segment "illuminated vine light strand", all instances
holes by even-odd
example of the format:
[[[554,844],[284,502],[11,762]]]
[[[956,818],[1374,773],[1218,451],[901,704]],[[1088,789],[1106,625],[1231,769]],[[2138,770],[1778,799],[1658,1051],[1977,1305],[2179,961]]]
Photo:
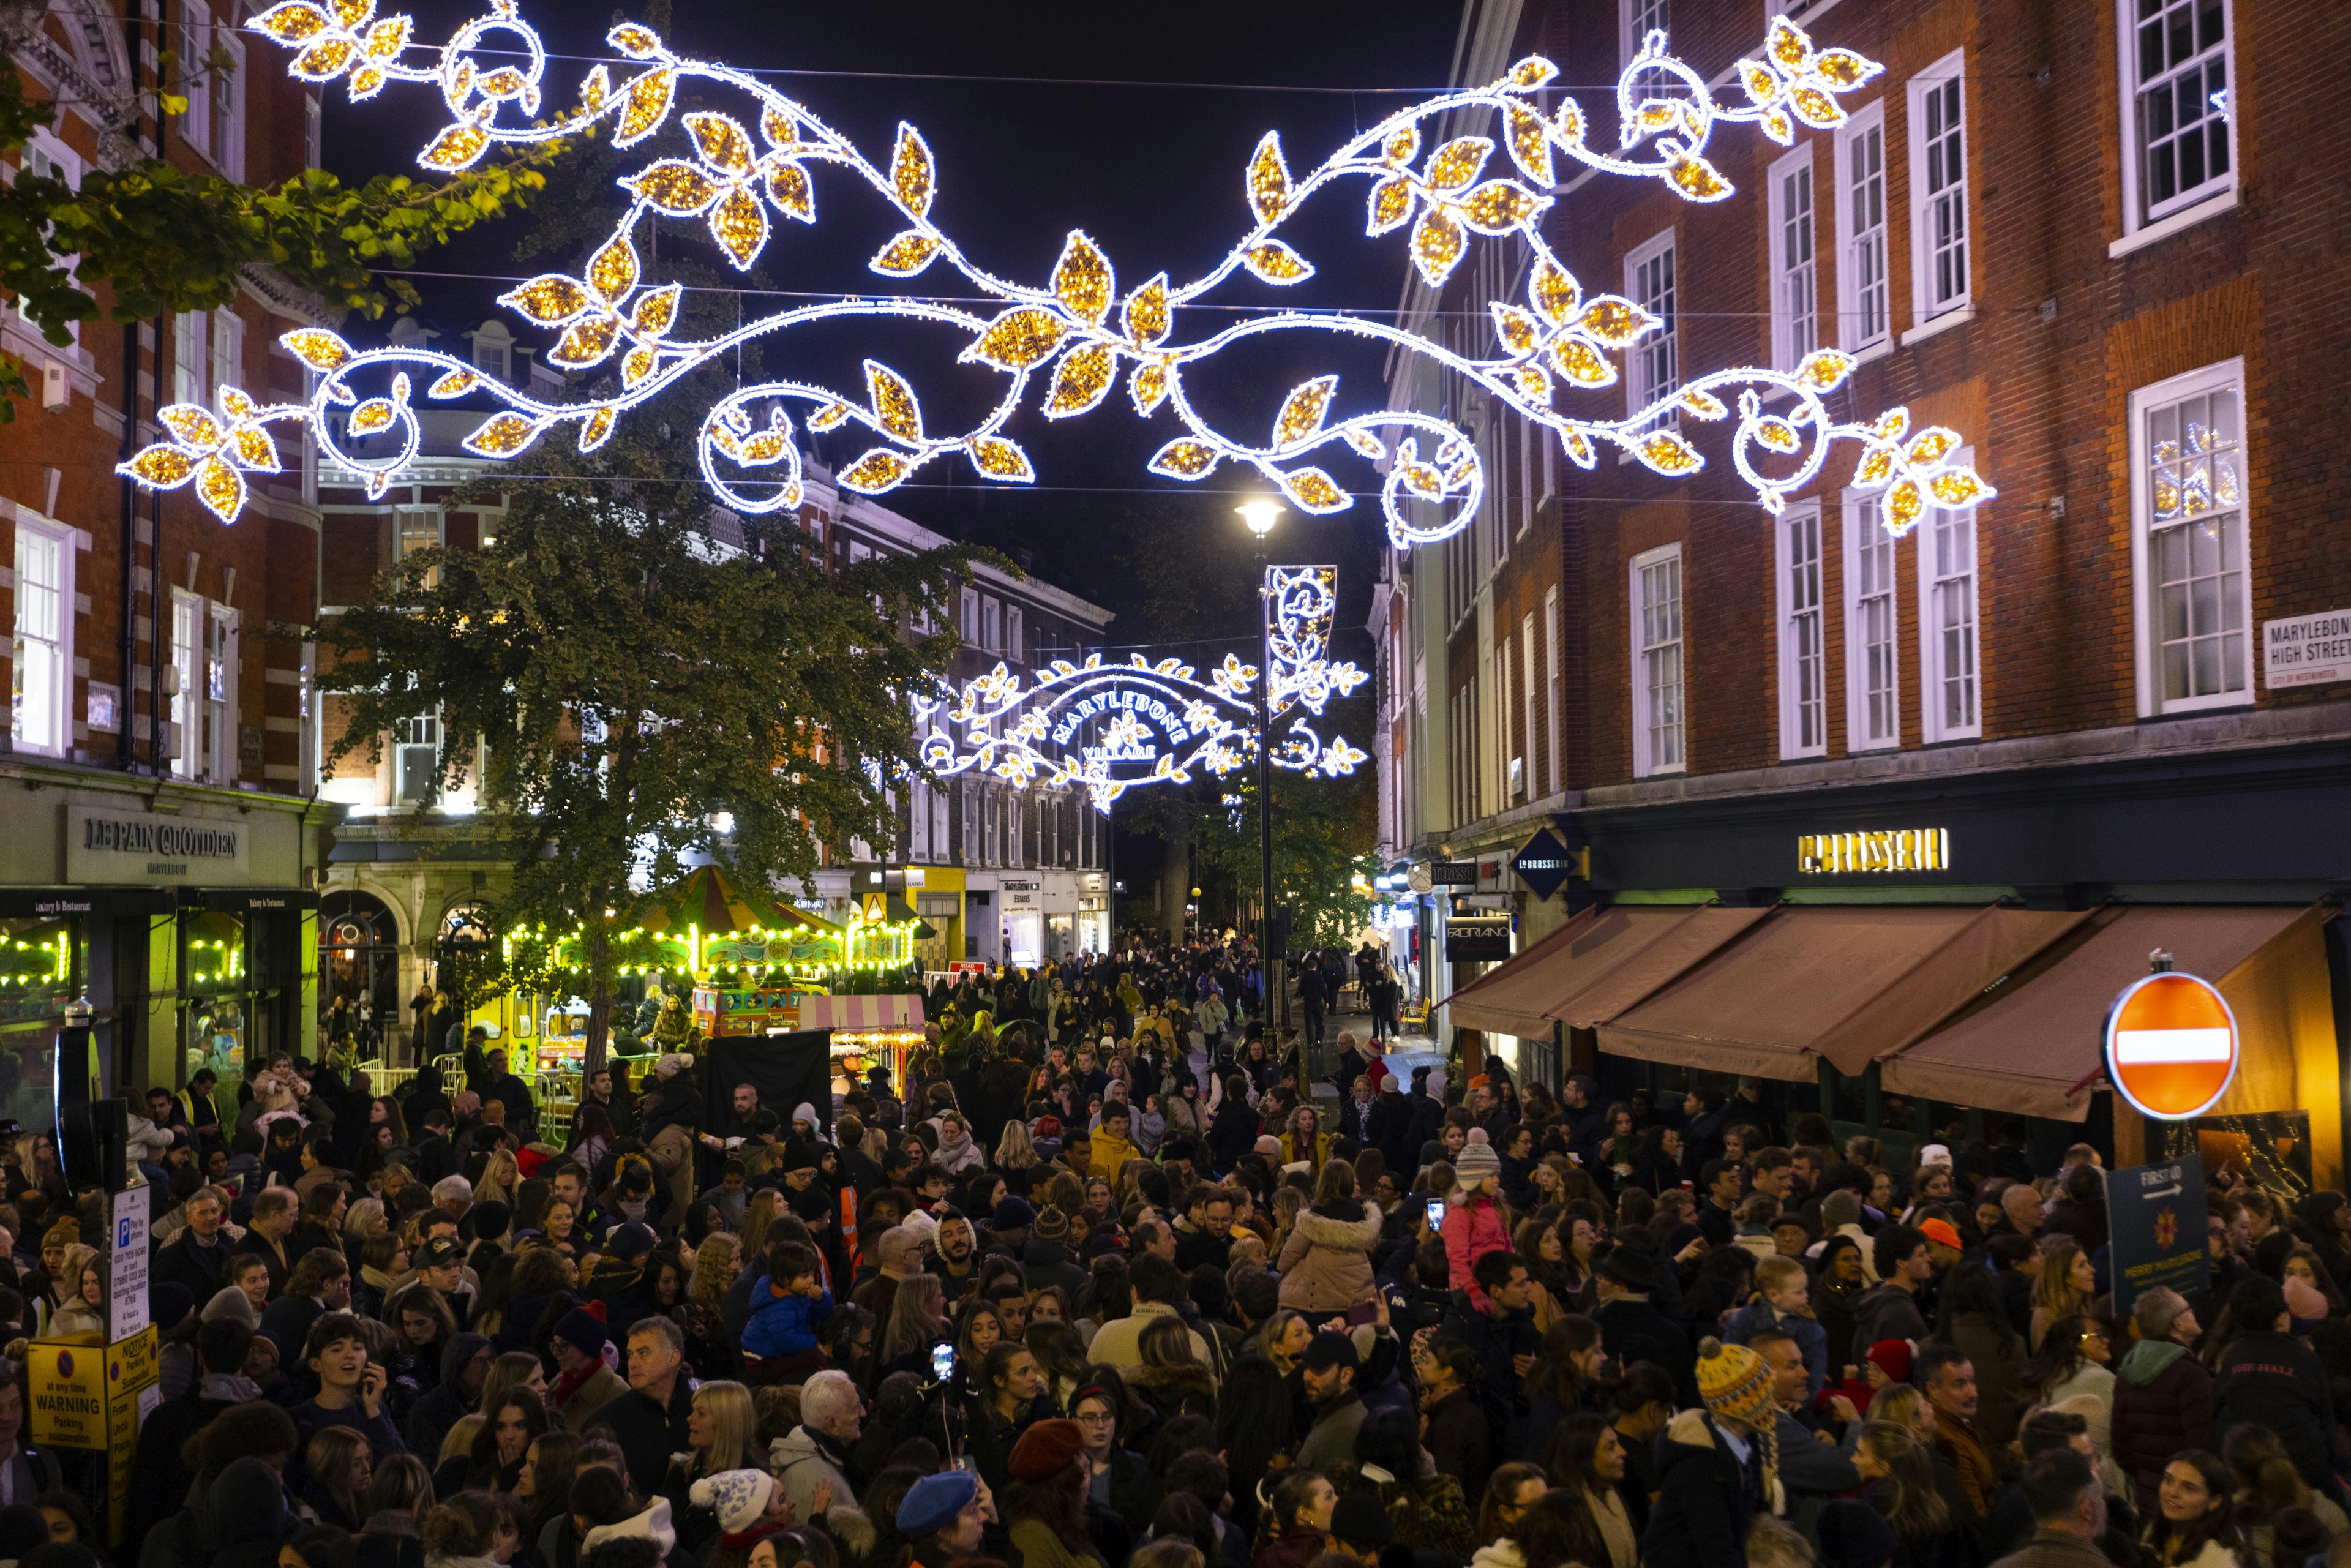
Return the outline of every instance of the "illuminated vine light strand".
[[[562,332],[548,361],[570,371],[617,367],[619,392],[578,402],[542,402],[447,356],[411,347],[357,351],[334,333],[309,328],[281,340],[320,380],[308,403],[263,406],[224,388],[220,417],[175,404],[170,436],[120,466],[148,487],[191,486],[215,515],[233,521],[247,500],[247,475],[277,467],[265,424],[299,423],[378,499],[419,453],[413,386],[437,399],[484,392],[502,404],[463,444],[483,458],[512,459],[560,425],[589,453],[610,438],[622,414],[744,343],[838,318],[897,318],[950,329],[967,340],[961,359],[1003,374],[1004,394],[970,429],[934,432],[904,378],[869,359],[862,395],[787,378],[737,389],[709,408],[696,442],[703,475],[723,503],[746,515],[797,508],[805,492],[791,403],[811,432],[861,426],[876,439],[838,476],[850,491],[883,495],[941,459],[965,458],[986,482],[1033,484],[1035,466],[1005,429],[1040,375],[1049,419],[1095,410],[1122,380],[1138,415],[1168,410],[1186,429],[1146,465],[1162,476],[1196,483],[1228,463],[1252,469],[1310,514],[1348,510],[1355,497],[1316,460],[1326,453],[1384,467],[1379,494],[1390,539],[1400,549],[1437,541],[1466,528],[1484,500],[1487,476],[1474,440],[1447,418],[1384,408],[1332,418],[1335,377],[1318,377],[1293,390],[1263,444],[1219,431],[1194,403],[1186,378],[1228,346],[1271,332],[1343,332],[1426,357],[1556,436],[1570,461],[1589,471],[1610,445],[1671,479],[1695,475],[1706,462],[1677,423],[1737,419],[1731,461],[1769,512],[1818,476],[1835,441],[1861,447],[1853,486],[1879,495],[1884,527],[1902,535],[1933,506],[1965,507],[1995,494],[1970,467],[1949,461],[1964,438],[1939,426],[1910,433],[1907,410],[1837,423],[1822,401],[1851,374],[1853,357],[1822,348],[1788,372],[1746,366],[1708,372],[1621,419],[1586,418],[1553,406],[1562,393],[1604,391],[1620,379],[1614,361],[1664,324],[1627,298],[1583,292],[1540,227],[1560,188],[1557,164],[1660,183],[1690,202],[1719,202],[1734,190],[1706,152],[1717,125],[1752,125],[1778,144],[1845,120],[1838,98],[1879,75],[1881,67],[1844,48],[1820,48],[1783,16],[1733,73],[1747,101],[1723,104],[1654,30],[1615,83],[1618,146],[1594,147],[1585,110],[1570,96],[1547,111],[1537,94],[1558,87],[1557,67],[1531,55],[1489,87],[1444,92],[1390,115],[1296,178],[1277,133],[1259,141],[1243,173],[1253,224],[1215,268],[1186,284],[1157,272],[1122,298],[1112,257],[1073,229],[1045,286],[1024,285],[982,268],[931,217],[940,163],[917,129],[902,121],[883,168],[801,103],[741,68],[679,57],[642,24],[622,23],[605,39],[627,64],[589,69],[573,107],[541,116],[549,54],[511,0],[459,27],[428,65],[409,65],[413,20],[375,15],[375,0],[283,0],[248,25],[295,51],[290,74],[311,84],[344,80],[355,102],[400,81],[437,85],[450,118],[418,159],[429,172],[455,173],[500,146],[544,142],[608,122],[615,149],[639,146],[667,125],[685,81],[738,91],[753,112],[681,114],[692,156],[660,158],[620,179],[631,206],[580,276],[540,274],[501,298],[535,324]],[[1196,340],[1176,334],[1182,315],[1240,273],[1280,287],[1306,283],[1316,267],[1279,232],[1308,201],[1343,180],[1367,183],[1366,235],[1400,234],[1425,284],[1440,288],[1479,238],[1520,241],[1531,254],[1526,302],[1489,301],[1498,351],[1479,358],[1370,316],[1288,309],[1250,316]],[[834,299],[774,311],[709,340],[674,338],[679,286],[646,283],[634,235],[664,220],[699,226],[741,272],[761,255],[778,220],[815,224],[817,171],[841,169],[895,207],[903,226],[868,265],[901,281],[944,265],[987,300],[988,315],[911,298]],[[1425,145],[1424,129],[1483,115],[1497,132]],[[400,433],[390,457],[351,455],[344,436]],[[1764,392],[1793,396],[1784,413],[1765,413]],[[389,388],[365,399],[352,383],[363,374]]]

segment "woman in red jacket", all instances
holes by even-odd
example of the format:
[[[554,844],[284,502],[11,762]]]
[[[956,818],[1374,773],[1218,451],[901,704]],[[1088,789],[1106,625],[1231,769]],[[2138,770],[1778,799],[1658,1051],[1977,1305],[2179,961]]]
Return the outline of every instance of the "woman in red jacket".
[[[1483,1291],[1475,1281],[1472,1271],[1478,1259],[1489,1252],[1510,1250],[1510,1214],[1499,1196],[1500,1160],[1479,1129],[1472,1129],[1470,1141],[1464,1145],[1456,1166],[1458,1187],[1447,1198],[1447,1208],[1441,1229],[1447,1255],[1449,1277],[1454,1289],[1467,1291],[1474,1308],[1482,1312],[1488,1304]]]

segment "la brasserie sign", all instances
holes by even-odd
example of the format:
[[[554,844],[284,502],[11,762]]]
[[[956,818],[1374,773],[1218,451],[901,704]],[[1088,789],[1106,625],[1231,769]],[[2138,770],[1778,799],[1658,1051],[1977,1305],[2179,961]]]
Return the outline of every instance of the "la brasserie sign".
[[[1946,829],[1901,829],[1849,831],[1801,835],[1798,840],[1798,870],[1804,874],[1876,873],[1947,871],[1950,868],[1949,834]]]

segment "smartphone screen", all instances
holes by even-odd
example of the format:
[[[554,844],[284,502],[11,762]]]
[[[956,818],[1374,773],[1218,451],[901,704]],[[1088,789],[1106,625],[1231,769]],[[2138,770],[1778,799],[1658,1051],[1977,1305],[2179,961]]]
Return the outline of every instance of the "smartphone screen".
[[[934,1345],[932,1355],[935,1378],[944,1381],[952,1375],[955,1368],[955,1354],[952,1345],[945,1341]]]
[[[1426,1203],[1426,1216],[1428,1224],[1433,1227],[1441,1227],[1444,1221],[1446,1206],[1442,1198],[1431,1198]]]

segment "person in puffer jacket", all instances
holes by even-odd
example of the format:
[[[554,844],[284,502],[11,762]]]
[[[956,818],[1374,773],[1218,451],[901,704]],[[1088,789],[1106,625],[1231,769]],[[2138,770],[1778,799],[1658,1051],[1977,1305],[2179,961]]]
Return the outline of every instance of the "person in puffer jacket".
[[[2152,1519],[2164,1470],[2173,1457],[2186,1450],[2207,1448],[2211,1421],[2213,1377],[2189,1349],[2201,1331],[2194,1313],[2178,1291],[2159,1287],[2138,1294],[2133,1313],[2140,1338],[2118,1363],[2112,1397],[2111,1445],[2114,1460],[2136,1484],[2141,1517]]]
[[[1451,1280],[1456,1290],[1466,1289],[1473,1308],[1481,1313],[1488,1309],[1485,1294],[1473,1277],[1476,1260],[1487,1253],[1511,1249],[1506,1217],[1499,1197],[1500,1161],[1492,1146],[1473,1132],[1472,1140],[1464,1145],[1455,1168],[1459,1185],[1447,1198],[1447,1208],[1442,1228]]]
[[[795,1241],[776,1249],[776,1273],[757,1280],[750,1292],[751,1315],[743,1331],[742,1347],[747,1354],[765,1362],[772,1358],[788,1367],[820,1369],[824,1363],[818,1346],[817,1325],[833,1312],[832,1294],[820,1284],[819,1259],[813,1248]]]
[[[1372,1253],[1379,1244],[1384,1215],[1378,1206],[1359,1196],[1355,1169],[1350,1161],[1333,1160],[1320,1168],[1311,1204],[1300,1210],[1275,1264],[1280,1279],[1278,1299],[1281,1306],[1316,1314],[1343,1312],[1371,1300],[1374,1286]]]
[[[1727,1346],[1709,1337],[1698,1348],[1696,1377],[1704,1409],[1683,1411],[1674,1416],[1657,1440],[1656,1458],[1661,1487],[1639,1546],[1643,1568],[1721,1568],[1744,1562],[1743,1543],[1757,1513],[1780,1511],[1784,1495],[1779,1477],[1771,1370],[1764,1358],[1745,1346]]]

